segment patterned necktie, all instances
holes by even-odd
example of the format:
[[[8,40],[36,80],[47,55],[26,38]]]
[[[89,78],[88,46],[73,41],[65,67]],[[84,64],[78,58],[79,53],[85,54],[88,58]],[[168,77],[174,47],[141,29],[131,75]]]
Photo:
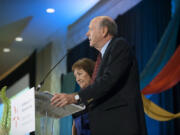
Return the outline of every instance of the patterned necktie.
[[[101,53],[99,53],[97,57],[97,58],[94,69],[92,76],[91,84],[92,83],[93,83],[97,75],[98,70],[102,59]]]

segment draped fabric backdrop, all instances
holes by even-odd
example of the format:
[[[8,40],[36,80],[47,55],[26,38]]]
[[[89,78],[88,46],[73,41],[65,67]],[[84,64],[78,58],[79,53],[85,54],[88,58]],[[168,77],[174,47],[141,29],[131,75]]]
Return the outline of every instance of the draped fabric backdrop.
[[[173,88],[173,92],[172,90],[173,94],[173,98],[174,108],[174,113],[176,113],[180,112],[180,82],[174,87]],[[179,129],[180,125],[180,120],[179,119],[175,119],[174,122],[174,129],[175,135],[180,135],[180,127]],[[180,27],[179,29],[178,37],[177,44],[178,45],[180,45]]]
[[[149,59],[150,59],[153,53],[160,41],[171,18],[171,0],[143,0],[140,4],[130,10],[123,15],[118,16],[115,20],[117,22],[119,35],[125,37],[131,46],[132,45],[134,48],[135,52],[139,65],[139,72],[142,72]],[[170,112],[176,113],[180,111],[180,99],[177,97],[180,96],[180,83],[170,90],[166,91],[160,94],[156,94],[151,96],[150,100],[151,100],[163,108]],[[164,122],[160,122],[152,119],[146,116],[146,120],[148,132],[149,135],[176,135],[180,134],[180,129],[178,128],[180,125],[180,120],[176,119],[171,121]],[[96,51],[93,50],[90,54],[89,47],[88,49],[89,44],[87,40],[70,50],[73,51],[68,55],[67,62],[68,71],[70,72],[71,67],[74,62],[83,57],[87,57],[92,58],[95,60],[96,56]]]

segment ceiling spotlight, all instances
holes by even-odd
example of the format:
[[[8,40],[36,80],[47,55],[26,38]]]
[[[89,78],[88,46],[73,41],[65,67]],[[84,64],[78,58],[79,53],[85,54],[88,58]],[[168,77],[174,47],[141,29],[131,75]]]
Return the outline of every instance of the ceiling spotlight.
[[[3,52],[7,53],[11,51],[10,50],[9,48],[5,48],[4,47]]]
[[[51,8],[46,9],[46,12],[49,13],[54,13],[55,11],[55,9]]]
[[[18,42],[22,42],[23,40],[23,38],[21,37],[17,37],[14,39]]]

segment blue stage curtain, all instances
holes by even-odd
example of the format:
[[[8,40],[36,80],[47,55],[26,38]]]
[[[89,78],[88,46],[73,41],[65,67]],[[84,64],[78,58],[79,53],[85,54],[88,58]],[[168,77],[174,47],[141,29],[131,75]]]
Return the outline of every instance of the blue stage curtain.
[[[119,27],[119,35],[125,36],[130,43],[136,47],[136,54],[139,64],[139,70],[141,73],[150,59],[149,66],[145,72],[144,70],[144,77],[149,78],[145,82],[143,87],[149,83],[152,79],[169,59],[175,50],[177,33],[179,24],[179,11],[177,6],[176,6],[178,1],[174,1],[174,5],[176,7],[173,13],[171,11],[171,0],[145,0],[124,15],[118,17],[117,20]],[[146,116],[146,122],[149,135],[177,135],[175,131],[179,129],[174,124],[174,120],[166,122],[159,122],[152,119]],[[168,91],[158,95],[153,95],[150,99],[154,102],[170,112],[174,112],[174,106],[179,106],[174,102],[173,91]],[[175,32],[169,32],[173,30]],[[153,53],[156,49],[156,51],[153,55]]]
[[[174,96],[173,101],[175,103],[174,108],[174,113],[180,112],[180,97],[179,99],[180,95],[180,81],[173,89],[173,98]],[[175,135],[180,135],[180,127],[179,129],[180,125],[180,119],[175,119],[174,122],[174,131]]]
[[[176,43],[179,26],[180,18],[179,9],[176,9],[174,13],[173,11],[172,17],[161,39],[158,45],[154,51],[150,59],[146,65],[143,71],[141,72],[140,77],[141,86],[141,90],[150,83],[153,79],[161,70],[162,69],[173,54],[175,50],[176,46]],[[179,3],[174,4],[176,5],[180,4],[180,2],[179,1],[175,1]],[[174,8],[172,8],[173,10],[174,12]],[[173,1],[172,3],[174,3]]]
[[[98,53],[97,50],[96,50],[93,48],[89,46],[89,41],[88,39],[79,44],[74,47],[75,48],[70,49],[70,52],[67,57],[67,71],[70,72],[72,71],[72,65],[78,60],[82,58],[89,58],[95,61]]]
[[[173,92],[173,97],[174,107],[174,111],[172,112],[176,113],[180,112],[180,97],[179,99],[180,95],[180,81],[177,85],[172,88]],[[174,135],[180,135],[180,127],[179,129],[180,125],[180,119],[175,119],[174,122]],[[177,42],[177,47],[179,47],[180,45],[180,27],[179,30]],[[180,7],[180,4],[179,5]]]

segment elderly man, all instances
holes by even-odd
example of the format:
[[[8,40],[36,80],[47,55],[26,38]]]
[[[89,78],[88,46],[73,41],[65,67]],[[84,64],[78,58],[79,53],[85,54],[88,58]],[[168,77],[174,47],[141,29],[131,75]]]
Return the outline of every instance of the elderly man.
[[[115,37],[117,33],[117,26],[113,19],[109,17],[105,16],[100,16],[94,18],[90,23],[89,30],[86,34],[90,42],[90,46],[96,48],[100,53],[97,59],[92,79],[91,85],[77,93],[69,94],[55,94],[51,101],[54,106],[61,107],[68,104],[81,102],[85,104],[89,110],[90,127],[92,135],[146,135],[146,127],[143,108],[139,86],[139,78],[137,64],[135,57],[131,51],[130,47],[124,39]]]

